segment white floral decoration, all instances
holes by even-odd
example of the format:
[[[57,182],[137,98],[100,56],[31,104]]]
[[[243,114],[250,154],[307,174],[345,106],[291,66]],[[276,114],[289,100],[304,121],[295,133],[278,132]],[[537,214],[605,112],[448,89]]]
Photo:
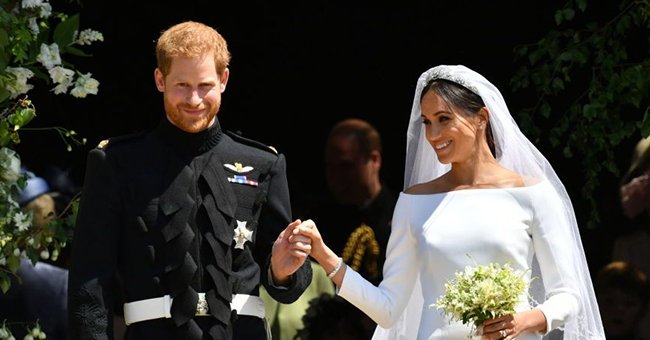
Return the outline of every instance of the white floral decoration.
[[[19,232],[22,232],[27,230],[31,227],[32,221],[32,215],[28,212],[18,211],[14,216],[14,222],[17,227]]]
[[[524,278],[524,272],[515,271],[509,264],[490,263],[486,265],[477,265],[473,267],[466,267],[464,271],[455,273],[455,279],[448,281],[445,285],[445,293],[434,303],[429,306],[439,308],[452,320],[460,321],[464,324],[471,326],[470,339],[476,328],[486,320],[514,313],[517,305],[521,299],[522,295],[526,293],[529,283]]]
[[[75,87],[71,90],[70,94],[78,98],[85,98],[89,94],[97,94],[98,90],[99,82],[95,79],[91,77],[91,73],[85,73],[87,74],[80,75],[77,79],[75,83]]]
[[[51,90],[56,94],[66,93],[69,87],[72,85],[74,73],[76,73],[73,70],[65,68],[61,66],[56,66],[49,70],[48,70],[50,77],[55,84],[58,84]]]
[[[11,74],[15,77],[15,81],[9,81],[5,86],[10,94],[10,98],[13,99],[17,97],[22,94],[26,93],[34,87],[26,82],[35,75],[31,70],[21,67],[6,67],[5,71]]]
[[[45,44],[41,44],[40,48],[40,52],[37,57],[37,61],[38,61],[48,70],[56,66],[61,64],[61,60],[58,43],[53,43],[49,45]]]
[[[10,148],[4,147],[0,149],[0,178],[3,182],[8,183],[12,183],[18,180],[21,175],[21,162],[18,156],[15,151]]]
[[[100,41],[104,41],[104,38],[102,33],[101,32],[90,29],[86,29],[84,30],[83,30],[79,33],[75,32],[75,36],[74,39],[76,44],[81,45],[90,45],[93,43],[91,42]]]

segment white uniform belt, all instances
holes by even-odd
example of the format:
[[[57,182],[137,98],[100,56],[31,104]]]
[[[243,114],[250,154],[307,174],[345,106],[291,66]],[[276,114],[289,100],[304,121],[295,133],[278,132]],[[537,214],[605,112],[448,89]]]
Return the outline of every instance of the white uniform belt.
[[[126,303],[124,305],[124,317],[126,325],[143,321],[161,318],[171,318],[171,307],[173,299],[168,295],[160,297],[142,300]],[[231,309],[236,310],[239,315],[244,315],[253,316],[261,318],[265,318],[265,312],[263,300],[257,296],[242,294],[235,294],[232,296]],[[209,308],[204,293],[198,293],[198,298],[196,316],[209,316]]]

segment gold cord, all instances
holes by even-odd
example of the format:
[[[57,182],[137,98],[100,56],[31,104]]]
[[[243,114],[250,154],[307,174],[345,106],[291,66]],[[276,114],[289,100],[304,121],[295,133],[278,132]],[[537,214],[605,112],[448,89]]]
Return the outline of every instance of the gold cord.
[[[373,279],[379,276],[377,259],[378,260],[380,249],[373,230],[369,226],[363,223],[351,233],[347,241],[343,251],[343,261],[356,271],[359,271],[363,262],[363,267],[366,273]]]

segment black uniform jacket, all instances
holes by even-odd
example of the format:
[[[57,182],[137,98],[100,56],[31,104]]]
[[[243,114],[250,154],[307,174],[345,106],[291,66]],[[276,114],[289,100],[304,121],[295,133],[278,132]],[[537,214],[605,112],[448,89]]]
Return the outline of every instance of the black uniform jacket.
[[[380,252],[376,262],[377,270],[370,271],[364,266],[358,269],[359,273],[374,284],[381,282],[383,266],[385,259],[388,240],[390,235],[392,216],[397,199],[397,195],[382,182],[382,189],[376,198],[367,205],[363,207],[339,204],[331,196],[311,211],[310,216],[317,224],[321,233],[331,249],[338,254],[343,254],[346,245],[351,235],[359,226],[366,224],[374,231],[374,235],[378,243]]]
[[[273,242],[291,220],[285,158],[264,145],[232,134],[222,132],[218,121],[207,130],[193,134],[178,129],[164,118],[156,129],[148,133],[112,139],[92,150],[88,156],[86,174],[73,242],[69,284],[69,318],[71,339],[112,339],[112,318],[122,303],[170,295],[173,299],[171,317],[135,323],[127,327],[125,339],[231,339],[238,331],[237,315],[230,307],[232,293],[258,295],[259,284],[263,284],[275,299],[286,304],[295,301],[311,282],[311,268],[307,262],[294,274],[289,287],[276,287],[268,282],[267,269]],[[198,291],[206,293],[210,316],[195,316]],[[241,232],[239,242],[233,241],[238,227]]]

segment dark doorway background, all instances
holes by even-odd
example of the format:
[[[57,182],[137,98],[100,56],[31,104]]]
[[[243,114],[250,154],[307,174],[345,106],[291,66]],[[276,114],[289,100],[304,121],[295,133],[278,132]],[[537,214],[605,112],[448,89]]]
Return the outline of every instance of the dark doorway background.
[[[81,5],[63,0],[52,1],[55,10],[81,13],[81,28],[92,28],[103,33],[105,41],[90,47],[93,58],[69,58],[83,72],[91,72],[100,82],[99,94],[82,100],[36,92],[32,96],[39,114],[33,126],[62,126],[73,129],[89,142],[67,153],[57,134],[24,132],[19,148],[25,164],[37,173],[49,165],[56,165],[68,170],[75,183],[82,184],[86,153],[102,139],[153,127],[162,116],[162,97],[155,89],[153,81],[155,39],[163,29],[183,20],[201,21],[216,28],[227,39],[232,56],[231,76],[218,117],[224,129],[240,131],[243,135],[272,145],[287,156],[292,199],[297,206],[324,191],[322,152],[327,131],[336,121],[348,117],[364,118],[374,124],[382,135],[385,147],[383,177],[389,186],[398,190],[402,188],[405,135],[416,80],[423,71],[438,64],[463,64],[483,74],[501,90],[513,114],[532,99],[513,94],[509,82],[516,67],[513,51],[514,46],[535,42],[554,26],[554,13],[560,2],[536,1],[450,1],[392,2],[388,5],[359,5],[335,1],[307,1],[292,5],[280,5],[276,2],[171,0],[148,2],[115,0],[97,1],[87,0]],[[582,205],[579,188],[580,172],[555,150],[543,150],[558,170],[574,200],[580,221],[589,216]],[[611,237],[606,236],[606,225],[597,232],[587,230],[583,236],[592,268],[609,259]],[[603,206],[611,212],[604,217],[603,224],[616,223],[620,217],[614,181],[603,187]],[[632,148],[626,145],[622,154],[624,169]]]

